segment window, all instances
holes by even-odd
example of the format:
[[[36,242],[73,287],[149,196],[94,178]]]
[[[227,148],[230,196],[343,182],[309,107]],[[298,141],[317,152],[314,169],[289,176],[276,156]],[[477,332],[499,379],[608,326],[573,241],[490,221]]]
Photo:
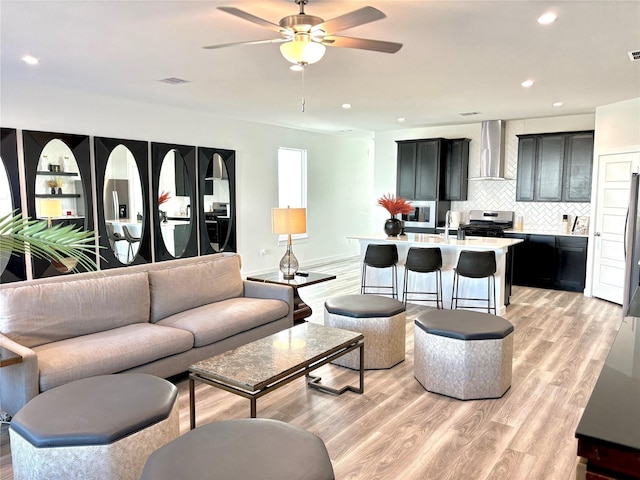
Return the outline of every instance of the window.
[[[292,208],[307,208],[307,154],[306,150],[279,147],[278,152],[278,185],[279,199],[278,206],[281,208],[291,207]],[[306,238],[307,234],[299,234],[291,236],[293,238]],[[286,240],[286,235],[280,235],[280,241]]]

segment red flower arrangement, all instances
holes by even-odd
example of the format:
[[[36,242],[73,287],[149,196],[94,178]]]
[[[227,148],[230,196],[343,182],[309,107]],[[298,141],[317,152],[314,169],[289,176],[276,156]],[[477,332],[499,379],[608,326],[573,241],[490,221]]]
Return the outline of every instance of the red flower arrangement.
[[[159,197],[158,200],[158,205],[161,205],[167,201],[171,198],[169,192],[163,191]]]
[[[381,206],[387,210],[392,217],[398,214],[407,214],[411,213],[414,209],[408,201],[404,198],[397,198],[391,194],[387,194],[378,199],[377,204]]]

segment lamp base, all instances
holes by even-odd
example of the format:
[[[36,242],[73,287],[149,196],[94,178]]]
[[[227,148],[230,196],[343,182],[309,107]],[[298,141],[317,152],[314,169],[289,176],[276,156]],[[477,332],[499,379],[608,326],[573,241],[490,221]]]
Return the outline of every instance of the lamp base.
[[[279,268],[282,273],[284,279],[290,280],[295,278],[295,274],[298,270],[299,264],[297,259],[293,253],[292,249],[291,244],[287,244],[287,249],[285,253],[280,262]]]

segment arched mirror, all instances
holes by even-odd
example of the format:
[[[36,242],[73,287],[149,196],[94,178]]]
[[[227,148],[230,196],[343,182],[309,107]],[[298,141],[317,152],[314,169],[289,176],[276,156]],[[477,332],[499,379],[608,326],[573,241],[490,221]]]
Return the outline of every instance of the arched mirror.
[[[15,129],[0,128],[0,216],[5,216],[16,210],[20,211],[20,189],[18,167],[17,144],[17,134]],[[26,279],[26,266],[24,254],[13,254],[13,252],[7,250],[0,252],[0,283],[7,283]]]
[[[98,194],[96,200],[98,216],[97,225],[101,248],[100,268],[104,269],[151,262],[151,230],[148,179],[149,175],[148,142],[104,137],[94,137],[96,182]]]
[[[143,235],[143,221],[144,207],[143,194],[140,174],[133,154],[126,146],[119,144],[111,152],[106,163],[103,192],[104,221],[109,245],[116,259],[123,264],[129,264],[134,262],[140,248]]]
[[[235,199],[234,170],[235,152],[228,150],[199,147],[198,152],[198,164],[199,162],[201,218],[204,218],[204,224],[200,224],[201,231],[200,240],[202,253],[213,253],[225,251],[235,251]]]
[[[51,220],[53,224],[69,225],[85,230],[93,230],[92,178],[89,141],[89,136],[58,133],[30,131],[22,131],[24,152],[27,213],[29,217]],[[73,272],[71,263],[58,266],[48,260],[32,258],[32,269],[33,279]],[[77,268],[82,271],[82,267]]]
[[[0,218],[1,218],[11,213],[14,209],[12,198],[12,191],[6,166],[4,160],[0,156]],[[11,257],[11,251],[4,251],[0,253],[0,274],[4,273]]]
[[[192,188],[185,162],[181,154],[176,149],[171,149],[165,154],[160,171],[159,181],[158,214],[157,220],[159,223],[163,242],[166,249],[173,257],[182,257],[188,244],[191,233],[192,216],[191,211],[191,202]]]

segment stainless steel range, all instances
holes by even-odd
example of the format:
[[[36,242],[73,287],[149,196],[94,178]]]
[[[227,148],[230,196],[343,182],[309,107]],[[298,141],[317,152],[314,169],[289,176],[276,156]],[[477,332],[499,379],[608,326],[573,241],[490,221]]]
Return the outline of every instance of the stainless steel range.
[[[514,211],[494,211],[472,210],[469,213],[469,223],[459,227],[464,230],[465,235],[488,237],[504,237],[504,231],[513,228],[514,215]]]

